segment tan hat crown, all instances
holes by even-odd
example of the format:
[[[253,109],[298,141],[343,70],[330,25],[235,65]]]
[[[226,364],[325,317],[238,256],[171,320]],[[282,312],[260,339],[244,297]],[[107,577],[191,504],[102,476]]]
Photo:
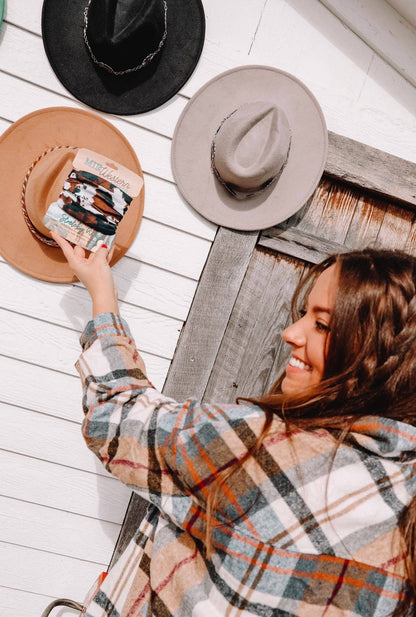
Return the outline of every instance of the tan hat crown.
[[[289,153],[291,140],[291,132],[288,120],[284,111],[273,103],[265,101],[256,101],[241,106],[224,119],[217,131],[212,144],[212,166],[217,179],[237,198],[244,199],[265,189],[278,179],[287,161]]]

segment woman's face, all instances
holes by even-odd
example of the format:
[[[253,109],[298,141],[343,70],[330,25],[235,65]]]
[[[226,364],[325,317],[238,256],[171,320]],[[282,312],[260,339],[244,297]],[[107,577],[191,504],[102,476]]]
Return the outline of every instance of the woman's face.
[[[329,323],[338,284],[338,272],[336,266],[332,265],[320,274],[311,290],[300,319],[283,331],[282,336],[283,340],[291,346],[292,352],[281,387],[284,394],[298,394],[304,389],[319,383],[324,375],[326,349],[329,339]]]

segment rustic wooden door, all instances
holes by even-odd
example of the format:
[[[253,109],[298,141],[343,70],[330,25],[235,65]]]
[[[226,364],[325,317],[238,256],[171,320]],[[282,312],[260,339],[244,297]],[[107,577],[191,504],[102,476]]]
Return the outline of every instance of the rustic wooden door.
[[[181,335],[164,390],[179,401],[193,394],[207,401],[221,403],[233,402],[237,396],[253,396],[266,392],[286,365],[289,349],[281,340],[281,333],[290,320],[290,301],[297,283],[305,271],[331,253],[369,246],[403,249],[416,255],[416,165],[331,133],[328,159],[325,172],[315,193],[302,210],[281,225],[261,232],[237,232],[223,228],[219,229],[197,290],[188,319]],[[112,562],[118,558],[143,514],[144,503],[135,495],[131,500]]]

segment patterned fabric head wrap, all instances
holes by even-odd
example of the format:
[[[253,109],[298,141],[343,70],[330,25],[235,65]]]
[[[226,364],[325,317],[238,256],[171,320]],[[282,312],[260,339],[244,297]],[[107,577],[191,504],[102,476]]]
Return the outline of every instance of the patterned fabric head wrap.
[[[120,222],[133,199],[121,189],[108,181],[92,173],[73,169],[64,183],[63,189],[58,198],[57,205],[74,218],[97,231],[107,235],[115,235],[119,221]]]

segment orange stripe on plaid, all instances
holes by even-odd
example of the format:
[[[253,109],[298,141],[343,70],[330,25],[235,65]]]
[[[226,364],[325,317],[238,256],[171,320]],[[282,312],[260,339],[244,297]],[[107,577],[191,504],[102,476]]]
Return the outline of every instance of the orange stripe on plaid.
[[[391,426],[382,423],[374,422],[369,422],[365,424],[358,423],[355,425],[352,425],[351,430],[354,432],[360,433],[380,430],[389,432],[400,436],[411,442],[416,443],[416,438],[411,435]],[[354,426],[356,426],[355,432],[354,430]]]
[[[235,495],[226,483],[221,485],[221,489],[229,501],[229,504],[234,506],[241,521],[244,521],[249,531],[260,540],[260,537],[255,527],[251,522],[246,512],[239,503]],[[189,433],[191,434],[193,442],[199,453],[201,458],[206,464],[211,473],[211,477],[215,480],[218,476],[220,471],[207,455],[207,453],[196,436],[193,429],[190,429]],[[191,460],[187,457],[188,470],[191,471],[195,484],[199,485],[204,490],[207,482],[203,482]],[[179,444],[182,450],[186,455],[186,446],[182,446],[181,441]],[[208,490],[203,491],[208,495]],[[237,462],[237,460],[233,460],[232,463]],[[220,512],[224,515],[223,511]]]
[[[334,574],[326,573],[321,570],[317,572],[311,572],[298,570],[291,568],[283,568],[261,562],[254,560],[248,556],[231,550],[227,546],[227,554],[245,562],[262,570],[272,572],[290,577],[297,577],[305,579],[310,578],[316,580],[321,580],[330,583],[336,583],[340,575]],[[362,569],[372,572],[378,571],[388,578],[405,582],[403,578],[395,575],[389,572],[385,572],[380,569],[361,563],[325,555],[320,555],[314,556],[303,554],[292,553],[291,557],[299,558],[299,560],[320,561],[334,563],[341,563],[347,561],[350,565],[355,565]],[[391,592],[375,585],[350,576],[343,578],[343,582],[357,588],[366,589],[395,600],[401,599],[405,595],[401,592]]]

